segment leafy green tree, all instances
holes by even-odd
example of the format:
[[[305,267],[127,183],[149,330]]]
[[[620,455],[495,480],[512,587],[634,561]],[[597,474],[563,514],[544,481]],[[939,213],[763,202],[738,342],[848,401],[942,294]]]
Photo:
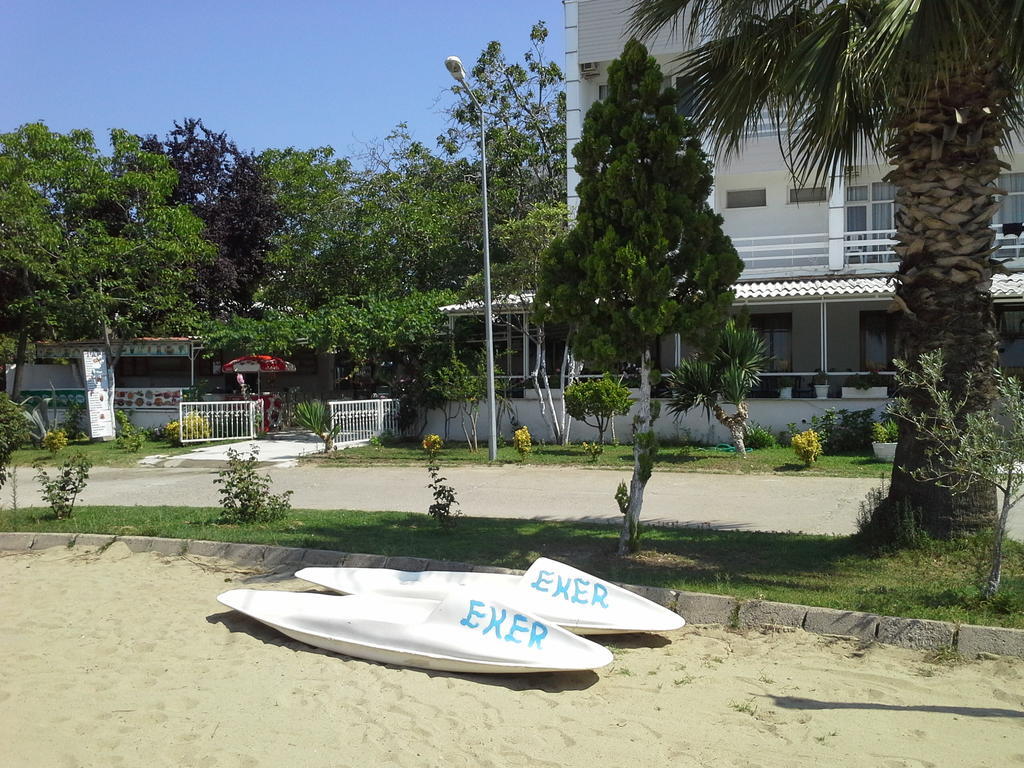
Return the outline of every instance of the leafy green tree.
[[[692,86],[698,126],[712,137],[717,151],[735,151],[764,110],[774,117],[798,178],[823,177],[876,156],[889,159],[893,167],[886,179],[897,187],[895,251],[900,256],[894,308],[902,312],[897,355],[909,360],[940,347],[946,355],[945,384],[955,398],[966,397],[966,413],[987,413],[994,400],[998,340],[992,307],[991,278],[1002,267],[993,257],[994,184],[1004,166],[998,155],[1014,129],[1024,128],[1024,4],[1017,0],[948,0],[941,2],[777,0],[638,0],[632,28],[643,35],[680,23],[695,45],[680,63]],[[895,514],[901,502],[925,510],[924,527],[935,536],[948,537],[993,519],[996,498],[989,484],[976,484],[961,495],[915,473],[926,464],[925,441],[914,423],[903,421],[886,509]],[[930,406],[925,399],[913,403],[918,411]]]
[[[195,304],[205,313],[218,316],[251,312],[255,291],[264,277],[273,235],[281,224],[281,215],[270,184],[255,154],[241,152],[225,133],[212,132],[198,119],[186,118],[169,132],[163,142],[151,135],[144,140],[143,149],[154,154],[165,154],[179,175],[170,202],[187,205],[204,223],[203,235],[216,249],[216,258],[199,266],[189,292]]]
[[[532,206],[539,204],[556,205],[565,198],[566,157],[564,76],[558,64],[546,58],[545,45],[549,32],[542,21],[531,28],[529,49],[519,62],[508,62],[500,43],[492,40],[480,55],[471,72],[475,94],[487,116],[488,180],[491,214],[496,223],[524,218]],[[476,106],[464,97],[447,111],[454,124],[437,141],[450,156],[466,153],[479,158],[480,118]],[[496,262],[504,261],[506,254],[497,253]]]
[[[947,487],[953,494],[962,494],[975,484],[983,484],[998,490],[1002,497],[1001,509],[994,522],[994,527],[990,568],[981,590],[984,598],[992,598],[1000,587],[1005,536],[1010,510],[1024,498],[1024,476],[1020,473],[1024,458],[1024,386],[1015,378],[996,372],[996,385],[999,396],[997,414],[968,411],[968,396],[952,394],[947,386],[941,349],[921,355],[915,366],[897,360],[898,376],[903,394],[892,402],[889,412],[899,420],[911,422],[925,441],[926,465],[914,471],[916,475]],[[913,403],[922,396],[933,405],[925,411],[918,410]]]
[[[580,202],[575,228],[552,245],[545,262],[537,298],[541,318],[576,323],[574,347],[583,360],[608,367],[629,359],[639,361],[640,395],[633,427],[634,467],[628,510],[619,545],[620,554],[635,550],[637,523],[656,448],[651,401],[652,367],[651,349],[660,334],[678,332],[690,338],[721,322],[733,298],[730,289],[743,266],[727,238],[721,233],[721,218],[711,211],[706,201],[712,185],[710,164],[686,121],[675,112],[675,92],[661,90],[661,70],[642,44],[630,40],[619,59],[609,67],[609,98],[593,105],[586,116],[582,138],[573,151],[581,178],[578,188]]]
[[[752,329],[738,325],[734,319],[730,319],[723,328],[710,352],[683,360],[679,366],[666,377],[670,392],[668,407],[671,413],[682,415],[695,407],[702,407],[710,419],[712,413],[719,422],[729,430],[738,452],[746,457],[745,434],[748,411],[746,400],[751,389],[759,383],[761,373],[768,360],[764,342],[760,335]],[[731,415],[723,408],[722,404],[732,404],[736,409]]]
[[[605,433],[614,416],[628,413],[633,403],[628,389],[606,373],[601,379],[576,382],[565,388],[563,396],[567,411],[572,418],[583,422],[597,429],[599,442],[603,445]],[[586,419],[592,416],[593,424]]]
[[[460,418],[464,434],[471,451],[478,450],[477,428],[480,406],[486,395],[486,365],[483,353],[468,363],[460,359],[452,349],[446,361],[428,368],[425,374],[427,389],[436,402],[444,404],[446,418],[445,431],[447,436],[448,424],[452,417],[448,409],[454,405]]]
[[[389,290],[396,279],[396,266],[391,260],[370,258],[363,246],[365,219],[359,197],[360,187],[364,180],[347,158],[336,157],[331,146],[303,151],[267,149],[259,159],[273,190],[274,197],[282,216],[282,224],[272,236],[272,248],[266,258],[266,272],[258,296],[263,303],[269,306],[301,312],[319,309],[341,296],[359,296]]]
[[[168,202],[178,177],[165,157],[142,151],[139,138],[119,130],[110,132],[111,156],[101,154],[88,131],[55,134],[42,124],[27,124],[14,133],[0,135],[0,207],[4,214],[0,240],[0,279],[7,301],[2,311],[6,321],[22,338],[101,338],[106,346],[111,376],[116,359],[114,340],[146,333],[182,333],[191,327],[196,313],[186,294],[197,266],[211,254],[200,234],[203,223],[186,207]],[[19,344],[19,363],[23,362],[24,344]]]

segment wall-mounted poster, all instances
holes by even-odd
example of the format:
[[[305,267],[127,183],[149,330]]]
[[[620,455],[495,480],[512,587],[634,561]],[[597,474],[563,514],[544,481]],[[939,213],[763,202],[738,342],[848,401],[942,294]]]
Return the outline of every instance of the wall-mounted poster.
[[[111,402],[111,391],[109,374],[105,351],[95,349],[87,349],[82,351],[83,374],[85,381],[86,402],[88,413],[89,432],[92,439],[108,439],[114,437],[113,410]]]

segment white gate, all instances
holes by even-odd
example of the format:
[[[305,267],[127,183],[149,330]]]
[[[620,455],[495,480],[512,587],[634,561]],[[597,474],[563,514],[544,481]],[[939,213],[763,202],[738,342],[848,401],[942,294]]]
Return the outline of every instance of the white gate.
[[[395,399],[372,399],[370,400],[332,401],[328,403],[332,425],[340,425],[339,433],[336,439],[337,444],[367,442],[373,437],[379,436],[385,432],[398,433],[398,409],[399,401]]]
[[[198,442],[241,439],[254,439],[257,434],[257,425],[262,425],[262,403],[258,401],[232,401],[230,402],[183,402],[179,404],[179,433],[182,444]]]

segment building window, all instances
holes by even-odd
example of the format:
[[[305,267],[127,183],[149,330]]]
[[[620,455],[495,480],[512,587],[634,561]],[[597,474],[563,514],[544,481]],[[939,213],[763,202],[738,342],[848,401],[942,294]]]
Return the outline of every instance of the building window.
[[[674,87],[678,96],[676,107],[677,114],[687,118],[693,118],[697,111],[697,106],[694,92],[692,86],[692,78],[683,76],[679,76],[674,79]]]
[[[847,248],[846,257],[848,264],[884,263],[896,260],[890,245],[876,242],[886,240],[895,227],[894,220],[895,205],[894,201],[896,189],[894,185],[880,182],[876,182],[869,185],[851,185],[846,188],[845,219]],[[850,247],[849,243],[855,243],[859,241],[873,241],[873,244]]]
[[[1019,223],[1024,222],[1024,173],[1009,173],[999,177],[998,186],[1009,194],[1000,197],[1001,207],[994,217],[993,222],[998,225]]]
[[[598,101],[605,101],[608,97],[609,92],[609,88],[608,84],[599,84],[598,87]]]
[[[860,316],[860,370],[870,371],[875,370],[894,370],[893,360],[894,356],[897,315],[883,311],[861,311]]]
[[[996,316],[1000,339],[999,346],[999,363],[1004,372],[1019,377],[1024,376],[1024,305],[996,306]]]
[[[827,200],[827,192],[825,187],[809,187],[805,188],[795,188],[789,190],[789,203],[794,204],[818,202],[823,202]]]
[[[749,319],[750,328],[756,331],[764,340],[769,360],[766,370],[770,372],[788,372],[792,370],[792,316],[788,313],[751,315]]]
[[[752,190],[731,190],[726,192],[726,208],[739,208],[766,207],[766,189],[754,189]]]

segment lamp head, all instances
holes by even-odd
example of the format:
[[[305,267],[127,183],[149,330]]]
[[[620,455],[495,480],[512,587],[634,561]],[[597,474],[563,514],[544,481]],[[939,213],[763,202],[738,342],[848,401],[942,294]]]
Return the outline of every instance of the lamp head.
[[[461,61],[459,57],[455,56],[449,56],[445,61],[445,65],[448,70],[454,79],[460,83],[464,83],[466,78],[466,74]]]

